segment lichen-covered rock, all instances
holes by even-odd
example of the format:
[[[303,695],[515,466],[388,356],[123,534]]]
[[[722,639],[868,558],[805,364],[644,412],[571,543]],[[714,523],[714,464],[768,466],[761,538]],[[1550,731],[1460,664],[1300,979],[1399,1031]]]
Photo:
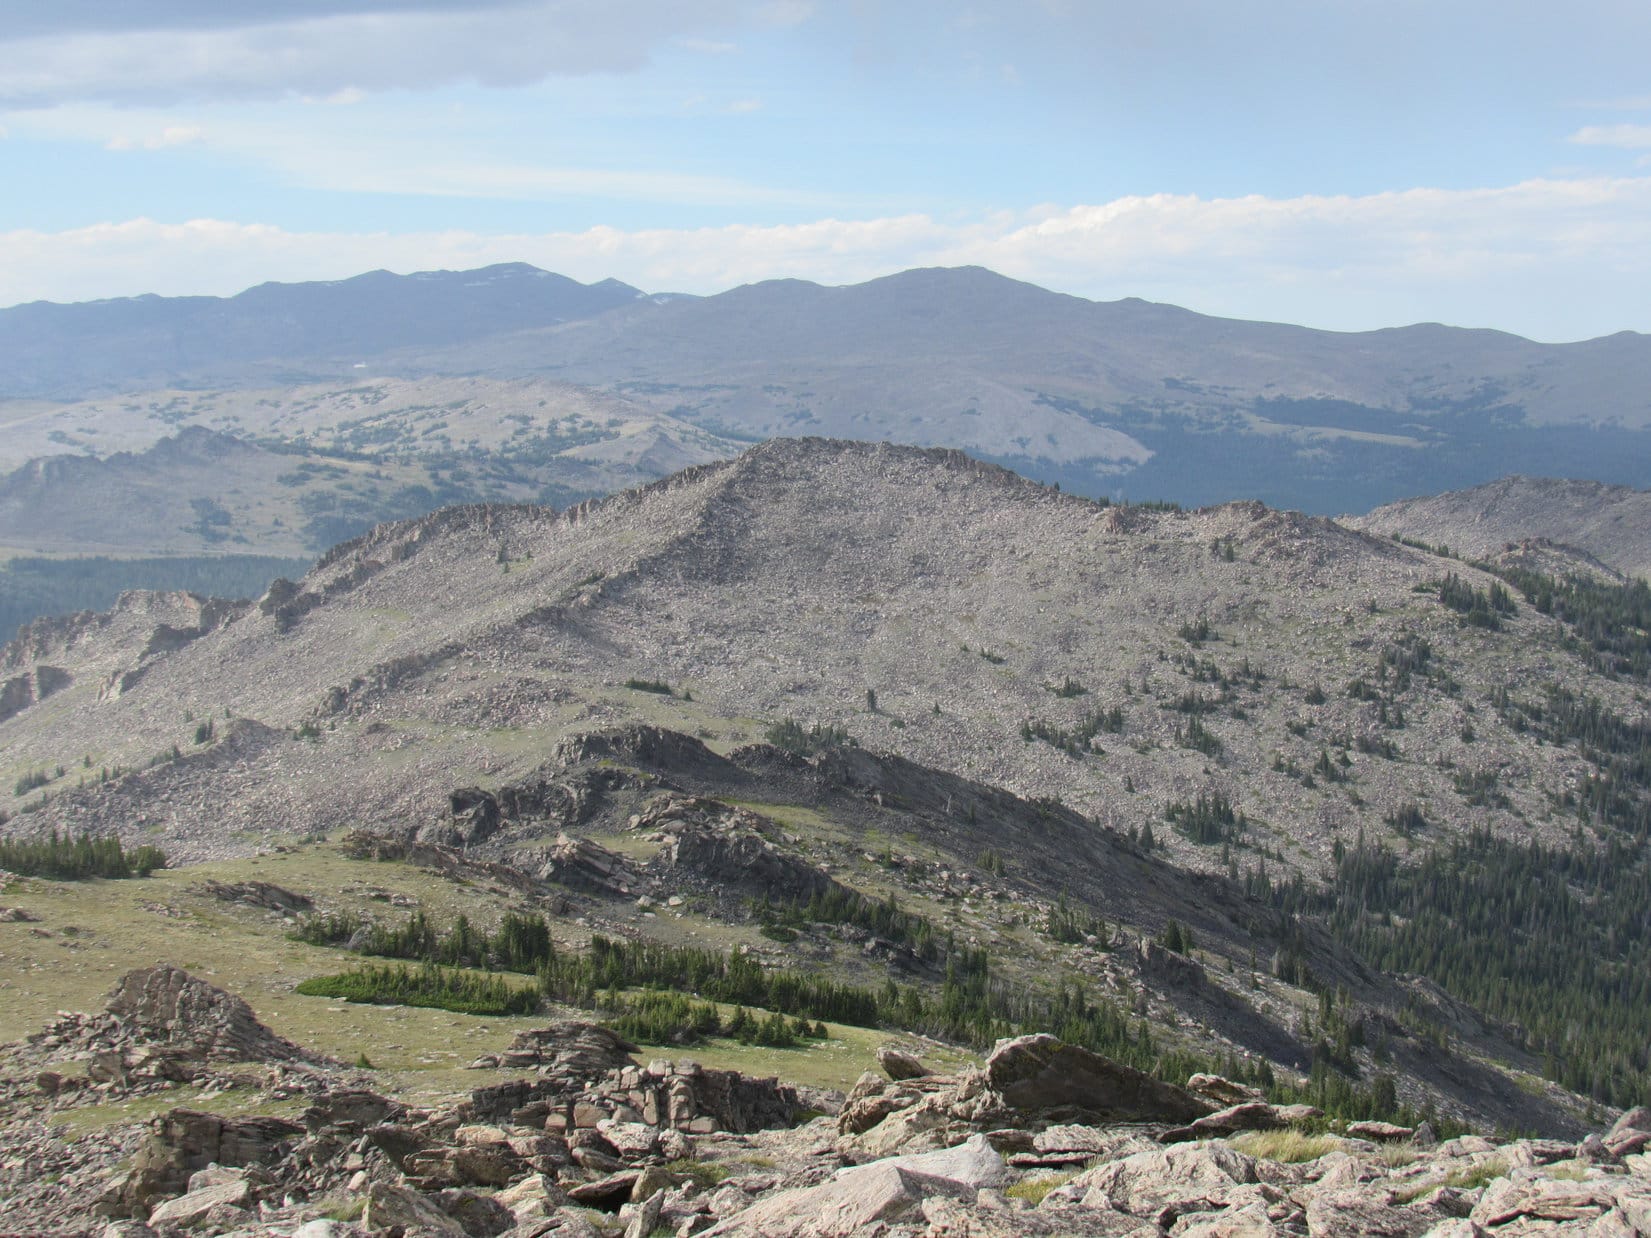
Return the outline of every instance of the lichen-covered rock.
[[[1186,1086],[1187,1090],[1223,1107],[1238,1105],[1252,1101],[1263,1101],[1267,1096],[1259,1089],[1230,1080],[1222,1076],[1206,1073],[1196,1073],[1189,1077]]]
[[[368,1191],[360,1223],[369,1231],[415,1233],[427,1238],[470,1238],[461,1223],[441,1209],[436,1202],[414,1190],[385,1183],[373,1183]]]
[[[847,1170],[819,1186],[783,1191],[765,1199],[705,1232],[710,1238],[847,1238],[880,1223],[889,1224],[920,1215],[920,1206],[927,1197],[948,1196],[972,1203],[977,1190],[964,1183],[918,1172],[887,1160]]]

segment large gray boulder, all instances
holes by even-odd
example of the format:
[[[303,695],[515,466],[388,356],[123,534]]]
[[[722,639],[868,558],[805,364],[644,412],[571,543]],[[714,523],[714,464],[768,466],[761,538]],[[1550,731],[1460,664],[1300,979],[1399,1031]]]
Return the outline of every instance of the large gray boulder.
[[[1104,1121],[1143,1121],[1185,1124],[1207,1115],[1214,1107],[1192,1093],[1081,1047],[1070,1045],[1049,1034],[1041,1033],[999,1041],[985,1062],[987,1085],[1008,1107],[1022,1114],[1073,1112]]]

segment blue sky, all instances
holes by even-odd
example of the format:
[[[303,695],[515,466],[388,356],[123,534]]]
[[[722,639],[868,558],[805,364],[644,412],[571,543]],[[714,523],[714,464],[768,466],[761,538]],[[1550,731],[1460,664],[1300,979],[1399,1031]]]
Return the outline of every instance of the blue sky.
[[[260,281],[338,278],[380,266],[402,271],[524,260],[586,280],[615,276],[647,289],[710,292],[768,277],[847,283],[914,266],[975,263],[1087,298],[1140,296],[1219,314],[1353,330],[1437,320],[1561,340],[1651,325],[1651,6],[1640,0],[1430,0],[1040,0],[886,4],[793,0],[236,0],[10,0],[0,55],[0,304],[162,292],[228,294]]]

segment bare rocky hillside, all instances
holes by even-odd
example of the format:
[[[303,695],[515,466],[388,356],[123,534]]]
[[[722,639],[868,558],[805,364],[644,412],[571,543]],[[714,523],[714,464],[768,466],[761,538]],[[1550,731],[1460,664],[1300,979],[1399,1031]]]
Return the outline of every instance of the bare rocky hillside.
[[[557,513],[538,507],[463,507],[380,529],[327,555],[312,574],[217,627],[149,621],[157,602],[136,596],[109,617],[39,622],[4,652],[6,676],[56,685],[3,724],[9,777],[64,766],[32,824],[84,822],[159,831],[186,855],[293,830],[398,821],[430,811],[456,782],[501,782],[531,769],[558,737],[623,721],[663,722],[725,744],[758,738],[779,719],[839,724],[858,742],[1032,796],[1053,796],[1119,830],[1164,821],[1165,805],[1221,790],[1248,817],[1247,841],[1315,874],[1336,842],[1391,833],[1383,816],[1414,802],[1444,835],[1479,824],[1518,837],[1556,836],[1572,826],[1551,795],[1590,770],[1576,749],[1534,742],[1492,699],[1560,684],[1637,717],[1642,706],[1629,685],[1598,679],[1567,647],[1562,623],[1521,606],[1495,631],[1463,626],[1432,590],[1450,572],[1483,590],[1490,581],[1462,565],[1320,520],[1243,503],[1191,513],[1097,506],[950,453],[809,440],[777,442],[643,489]],[[1157,828],[1184,861],[1211,864],[1211,851]],[[1496,782],[1494,798],[1457,789],[1467,773]],[[87,770],[142,771],[81,789]],[[210,718],[226,744],[195,744],[197,725]],[[666,685],[671,695],[625,687],[630,679]],[[143,770],[178,745],[182,759]]]
[[[29,554],[194,555],[233,552],[279,555],[314,554],[385,519],[420,516],[441,505],[470,500],[567,502],[651,481],[688,466],[733,455],[740,444],[628,400],[544,381],[470,379],[358,380],[350,384],[212,392],[164,391],[63,405],[0,404],[5,433],[0,480],[0,548]]]
[[[1350,525],[1377,533],[1398,534],[1484,560],[1534,541],[1554,543],[1561,552],[1569,550],[1625,576],[1651,577],[1651,491],[1587,481],[1512,476],[1471,489],[1399,501],[1344,520]]]

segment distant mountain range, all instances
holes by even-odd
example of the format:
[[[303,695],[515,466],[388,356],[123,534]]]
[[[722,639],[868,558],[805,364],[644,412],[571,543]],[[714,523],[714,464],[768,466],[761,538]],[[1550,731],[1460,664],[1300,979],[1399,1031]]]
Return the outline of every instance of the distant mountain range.
[[[1515,472],[1567,475],[1644,488],[1651,480],[1651,337],[1627,333],[1575,344],[1547,345],[1496,332],[1425,325],[1353,334],[1221,319],[1133,299],[1103,303],[1057,294],[977,268],[917,270],[844,288],[775,280],[707,297],[653,296],[612,280],[590,286],[515,263],[466,273],[370,274],[332,284],[264,285],[232,298],[141,298],[65,306],[36,304],[0,311],[0,392],[20,400],[72,401],[164,387],[198,390],[352,385],[371,378],[544,379],[592,391],[734,440],[818,434],[960,448],[1087,494],[1205,503],[1247,497],[1319,513],[1360,511],[1407,496],[1463,488]]]
[[[357,362],[397,349],[444,347],[593,316],[645,298],[646,294],[614,279],[588,285],[520,263],[462,272],[425,272],[402,277],[380,269],[341,281],[292,284],[265,283],[229,298],[140,296],[65,305],[39,301],[0,311],[0,392],[13,397],[67,398],[183,385],[241,387],[327,377],[352,369]]]

